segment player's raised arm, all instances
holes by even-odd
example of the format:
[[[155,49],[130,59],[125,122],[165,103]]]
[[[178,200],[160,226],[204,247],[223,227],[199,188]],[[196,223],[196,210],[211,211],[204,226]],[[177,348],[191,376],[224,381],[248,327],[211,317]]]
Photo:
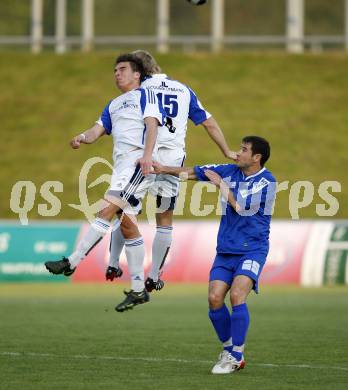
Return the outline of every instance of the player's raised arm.
[[[74,137],[70,142],[70,144],[73,149],[77,149],[79,148],[81,144],[89,144],[93,143],[99,138],[105,134],[105,130],[104,127],[97,123],[94,126],[82,133]]]
[[[152,90],[145,88],[137,88],[139,101],[145,126],[145,133],[143,133],[143,138],[142,142],[144,146],[144,152],[142,157],[137,161],[140,165],[143,175],[145,176],[151,173],[152,165],[152,155],[155,147],[158,131],[158,127],[163,125],[166,114],[161,103],[156,95]]]
[[[222,152],[224,156],[235,161],[236,157],[236,152],[231,151],[226,141],[222,131],[215,119],[214,119],[210,113],[206,111],[197,97],[193,90],[189,88],[190,94],[189,119],[191,119],[194,123],[196,125],[202,124],[206,130],[211,139],[215,142]]]
[[[193,167],[172,167],[164,166],[157,162],[153,162],[152,165],[154,169],[154,173],[157,174],[168,174],[179,177],[183,180],[198,180]]]
[[[236,153],[233,151],[231,151],[226,141],[223,133],[216,120],[211,116],[203,122],[201,124],[203,125],[211,139],[216,143],[226,158],[233,159],[231,160],[236,160]]]

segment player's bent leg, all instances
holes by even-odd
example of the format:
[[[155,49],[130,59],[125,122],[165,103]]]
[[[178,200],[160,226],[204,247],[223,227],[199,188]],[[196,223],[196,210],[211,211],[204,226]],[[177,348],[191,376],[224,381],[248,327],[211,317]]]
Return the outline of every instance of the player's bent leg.
[[[124,156],[120,157],[116,163],[116,168],[113,173],[110,188],[108,192],[108,199],[117,203],[121,200],[120,210],[118,212],[118,219],[115,223],[111,233],[110,246],[109,250],[110,254],[109,264],[105,275],[106,279],[111,281],[122,276],[123,272],[119,265],[119,257],[125,244],[125,236],[129,239],[134,239],[141,236],[137,228],[136,215],[141,208],[141,200],[145,193],[145,190],[151,181],[143,176],[139,164],[136,164],[136,161],[140,156],[142,152],[139,150],[135,150]],[[120,225],[122,221],[124,225],[130,222],[132,230],[135,227],[133,236],[131,230],[127,233],[123,234]],[[133,214],[126,217],[126,213]]]
[[[230,327],[230,313],[227,307],[224,302],[225,297],[229,289],[229,285],[222,281],[218,280],[214,280],[209,282],[209,292],[208,296],[209,306],[209,318],[213,326],[218,338],[222,344],[224,349],[228,352],[232,352],[232,347]]]
[[[220,308],[224,305],[224,300],[227,293],[230,288],[230,286],[225,282],[221,280],[211,280],[209,283],[208,296],[209,308],[213,310],[216,310]]]
[[[121,210],[117,214],[118,218],[115,222],[111,234],[109,251],[110,253],[109,265],[107,268],[105,276],[107,280],[113,281],[114,279],[122,276],[123,272],[119,265],[119,257],[125,244],[125,236],[129,238],[135,238],[141,236],[137,227],[135,215],[128,215]],[[127,207],[127,210],[132,209]]]
[[[209,318],[219,339],[223,346],[223,350],[219,355],[218,360],[212,369],[212,374],[222,374],[231,372],[231,357],[230,353],[232,350],[232,345],[230,323],[230,313],[224,302],[225,297],[230,287],[227,283],[221,280],[211,280],[209,284],[208,300],[209,302]]]
[[[173,222],[173,209],[169,209],[171,210],[167,210],[159,212],[156,213],[156,224],[159,226],[172,226]]]
[[[253,288],[254,284],[254,281],[249,277],[245,275],[237,275],[234,279],[231,287],[230,294],[230,298],[232,306],[232,307],[238,305],[245,303],[247,298],[249,294]]]
[[[224,299],[233,281],[235,274],[235,269],[236,261],[239,261],[239,257],[226,255],[221,255],[217,254],[210,272],[209,295],[208,293],[209,307],[210,307],[209,316],[217,335],[223,346],[223,350],[220,354],[218,360],[212,370],[212,374],[229,374],[245,366],[244,359],[235,359],[232,355],[232,343],[233,337],[231,337],[231,316],[229,311],[224,303]]]
[[[75,270],[77,266],[89,253],[102,239],[104,237],[111,225],[110,221],[119,208],[117,205],[105,202],[105,207],[98,213],[98,217],[92,222],[87,232],[78,244],[76,249],[68,258],[64,257],[62,260],[45,262],[45,266],[48,271],[54,274],[63,274],[66,276],[71,276]]]
[[[127,239],[133,239],[138,237],[141,236],[140,232],[138,228],[136,217],[134,215],[130,215],[125,213],[123,213],[121,217],[121,222],[120,226],[121,232],[124,238]]]

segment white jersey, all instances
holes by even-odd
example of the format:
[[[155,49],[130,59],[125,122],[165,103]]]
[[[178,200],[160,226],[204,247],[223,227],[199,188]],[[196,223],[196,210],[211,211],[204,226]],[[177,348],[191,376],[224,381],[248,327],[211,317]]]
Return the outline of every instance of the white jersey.
[[[127,92],[112,100],[108,104],[104,109],[100,117],[97,121],[99,125],[103,126],[107,134],[113,136],[113,157],[115,162],[116,156],[122,155],[137,148],[144,149],[146,131],[146,127],[144,121],[145,117],[153,117],[157,119],[162,127],[164,121],[165,113],[154,92],[143,88],[140,88]]]
[[[165,124],[158,130],[157,147],[164,147],[172,149],[181,148],[185,148],[185,142],[187,127],[187,122],[190,118],[196,126],[212,116],[203,107],[194,92],[185,85],[175,80],[168,78],[166,74],[156,74],[143,81],[141,85],[155,93],[166,114]]]

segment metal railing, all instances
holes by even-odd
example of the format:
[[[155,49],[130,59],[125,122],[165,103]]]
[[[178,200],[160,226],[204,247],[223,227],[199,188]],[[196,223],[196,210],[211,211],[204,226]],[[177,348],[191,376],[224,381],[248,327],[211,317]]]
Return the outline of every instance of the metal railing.
[[[345,37],[338,35],[320,35],[306,36],[301,39],[290,39],[286,36],[270,35],[253,35],[231,36],[227,35],[220,41],[223,47],[238,46],[255,46],[276,45],[285,47],[290,43],[298,43],[302,45],[313,46],[317,47],[334,45],[343,47],[345,44]],[[97,47],[101,45],[153,45],[158,46],[164,43],[170,45],[181,46],[185,47],[190,46],[198,46],[203,45],[208,46],[212,46],[214,39],[209,35],[172,35],[164,41],[153,35],[138,35],[132,35],[130,36],[94,36],[91,42],[92,47]],[[82,36],[66,36],[62,42],[54,36],[43,36],[40,42],[43,46],[54,47],[60,44],[67,46],[76,46],[81,47],[84,43]],[[33,40],[31,36],[0,36],[0,46],[29,46],[33,44]]]
[[[169,30],[170,15],[169,10],[169,0],[157,0],[157,35],[121,36],[99,36],[94,34],[95,0],[81,0],[81,36],[66,36],[66,24],[67,0],[56,0],[55,19],[56,30],[54,36],[43,36],[43,8],[44,0],[31,0],[31,36],[0,36],[0,46],[30,46],[32,52],[37,53],[41,51],[43,46],[54,46],[56,53],[63,53],[72,47],[78,46],[84,51],[90,50],[94,47],[109,45],[134,45],[138,46],[155,45],[159,52],[167,52],[171,46],[183,46],[185,50],[193,50],[199,45],[209,46],[213,53],[232,46],[284,46],[289,52],[298,53],[303,51],[305,46],[318,49],[328,46],[341,46],[348,51],[348,0],[344,0],[344,30],[341,35],[327,35],[305,36],[304,31],[305,20],[304,15],[305,0],[286,0],[286,17],[284,22],[285,32],[284,36],[266,35],[248,35],[238,36],[224,35],[224,24],[225,0],[210,0],[211,14],[211,35],[170,35]]]

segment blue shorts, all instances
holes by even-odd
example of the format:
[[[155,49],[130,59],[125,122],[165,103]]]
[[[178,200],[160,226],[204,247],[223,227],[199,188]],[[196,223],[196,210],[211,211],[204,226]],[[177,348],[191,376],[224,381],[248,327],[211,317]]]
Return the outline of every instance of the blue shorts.
[[[231,286],[234,278],[238,275],[246,275],[254,281],[253,289],[258,293],[258,280],[266,260],[266,255],[259,253],[251,253],[247,254],[240,254],[236,255],[232,254],[217,254],[211,269],[210,274],[209,281],[220,280]]]

